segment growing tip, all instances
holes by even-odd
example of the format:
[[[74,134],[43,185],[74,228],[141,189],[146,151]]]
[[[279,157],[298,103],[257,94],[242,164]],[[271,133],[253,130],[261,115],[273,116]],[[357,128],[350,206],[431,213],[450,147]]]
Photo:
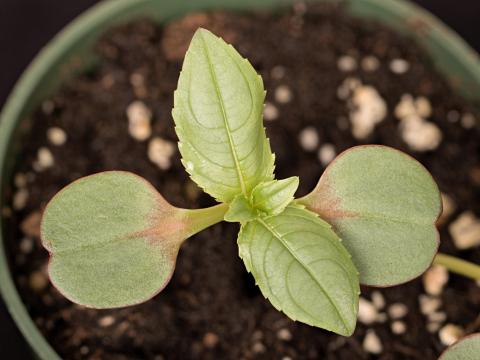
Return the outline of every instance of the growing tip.
[[[196,31],[192,39],[192,42],[197,39],[201,39],[206,40],[204,39],[212,38],[216,39],[218,37],[215,35],[210,31],[204,28],[200,27],[196,30]]]

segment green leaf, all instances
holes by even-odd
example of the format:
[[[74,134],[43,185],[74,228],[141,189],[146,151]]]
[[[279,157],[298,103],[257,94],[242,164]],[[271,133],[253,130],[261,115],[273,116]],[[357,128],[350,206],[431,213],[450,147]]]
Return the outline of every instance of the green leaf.
[[[49,273],[52,283],[68,298],[77,303],[94,308],[110,308],[135,304],[145,301],[163,289],[169,281],[172,275],[180,245],[188,237],[205,227],[222,219],[226,206],[222,205],[208,209],[198,210],[186,210],[173,207],[144,179],[131,173],[114,171],[97,174],[79,179],[60,191],[50,202],[44,212],[41,227],[42,244],[50,252]]]
[[[255,211],[251,206],[248,200],[241,194],[236,196],[230,204],[227,212],[224,217],[224,220],[230,222],[236,222],[245,223],[252,220],[258,216]]]
[[[298,187],[299,181],[298,177],[292,177],[287,179],[270,181],[261,183],[254,188],[251,195],[250,201],[241,194],[236,196],[230,204],[229,209],[225,215],[224,220],[231,222],[236,222],[245,223],[259,216],[276,215],[280,214],[294,199],[294,194]]]
[[[231,202],[236,195],[241,194],[248,198],[252,189],[259,183],[273,179],[274,158],[262,124],[263,103],[265,95],[262,80],[248,61],[240,56],[232,46],[228,45],[221,39],[204,29],[199,29],[195,34],[187,52],[174,96],[174,107],[172,114],[175,121],[182,161],[192,179],[209,194],[221,202]]]
[[[295,193],[299,184],[299,177],[291,177],[283,180],[275,180],[262,183],[256,186],[252,192],[252,207],[260,211],[269,215],[279,215],[286,207],[289,204],[293,201]]]
[[[464,338],[460,340],[445,350],[443,354],[440,356],[439,360],[478,360],[480,357],[480,333],[475,333]]]
[[[293,319],[347,336],[352,334],[355,328],[358,305],[359,285],[357,272],[348,253],[328,224],[309,211],[295,206],[289,206],[279,215],[256,219],[242,226],[238,237],[239,253],[248,271],[252,273],[264,296],[269,299],[273,306]]]
[[[439,236],[435,223],[441,211],[441,202],[438,188],[428,171],[418,162],[409,156],[397,150],[383,146],[372,145],[355,147],[344,152],[335,159],[325,171],[313,192],[298,201],[333,225],[349,251],[360,274],[361,283],[373,286],[389,286],[405,282],[420,275],[430,266],[438,248]]]

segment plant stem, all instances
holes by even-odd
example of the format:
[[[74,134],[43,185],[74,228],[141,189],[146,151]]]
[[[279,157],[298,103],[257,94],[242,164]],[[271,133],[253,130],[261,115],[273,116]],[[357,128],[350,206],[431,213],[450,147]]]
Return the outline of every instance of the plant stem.
[[[448,255],[440,253],[438,253],[435,258],[433,262],[435,264],[442,265],[452,272],[471,278],[475,280],[480,280],[480,266],[476,264]]]
[[[208,208],[189,210],[191,209],[181,209],[183,214],[184,218],[188,219],[186,222],[189,232],[189,236],[190,236],[202,230],[223,220],[224,215],[228,209],[228,204],[223,203]]]

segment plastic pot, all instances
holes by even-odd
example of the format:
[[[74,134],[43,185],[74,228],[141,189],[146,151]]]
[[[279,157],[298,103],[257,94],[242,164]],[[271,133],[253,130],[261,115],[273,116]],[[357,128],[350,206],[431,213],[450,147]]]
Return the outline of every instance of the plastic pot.
[[[177,0],[173,1],[151,0],[110,0],[93,7],[75,20],[61,32],[41,51],[22,76],[8,99],[0,117],[0,210],[7,206],[6,195],[11,185],[11,172],[20,143],[21,134],[29,130],[28,115],[64,81],[75,74],[95,65],[97,59],[92,50],[94,44],[99,36],[111,26],[140,18],[150,18],[159,24],[196,10],[225,9],[242,11],[263,8],[280,10],[284,6],[291,4],[294,0]],[[477,54],[459,37],[431,14],[414,5],[402,0],[345,0],[345,10],[353,16],[368,19],[374,19],[414,38],[425,52],[430,55],[432,61],[456,90],[465,97],[480,103],[480,61]],[[0,221],[0,290],[13,318],[37,357],[46,360],[59,359],[58,355],[39,331],[27,311],[15,287],[5,247],[8,227],[7,219]],[[316,0],[321,1],[337,2],[340,0]]]

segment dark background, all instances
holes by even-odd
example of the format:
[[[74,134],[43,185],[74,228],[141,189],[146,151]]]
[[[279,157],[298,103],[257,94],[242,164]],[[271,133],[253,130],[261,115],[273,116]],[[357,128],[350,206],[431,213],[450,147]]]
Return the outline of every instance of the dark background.
[[[95,0],[2,0],[0,6],[0,107],[3,105],[15,82],[32,59],[45,44],[65,25],[83,11],[99,1]],[[470,45],[480,51],[480,5],[480,1],[474,0],[415,0],[415,2],[427,8],[460,34]],[[7,312],[4,304],[0,299],[0,359],[13,360],[31,359],[26,345]]]

